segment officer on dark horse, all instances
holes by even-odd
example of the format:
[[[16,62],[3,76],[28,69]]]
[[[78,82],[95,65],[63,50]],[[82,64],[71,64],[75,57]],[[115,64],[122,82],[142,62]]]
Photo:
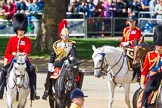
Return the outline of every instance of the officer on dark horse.
[[[75,45],[75,41],[73,41],[69,40],[69,32],[67,28],[67,22],[66,20],[62,20],[59,25],[58,31],[58,35],[61,39],[57,40],[59,41],[54,42],[53,46],[51,51],[50,60],[48,64],[48,71],[45,85],[45,89],[44,93],[42,97],[42,99],[46,100],[49,94],[50,84],[50,78],[52,78],[56,80],[60,73],[60,71],[65,60],[68,58],[71,60],[76,58],[76,52]]]

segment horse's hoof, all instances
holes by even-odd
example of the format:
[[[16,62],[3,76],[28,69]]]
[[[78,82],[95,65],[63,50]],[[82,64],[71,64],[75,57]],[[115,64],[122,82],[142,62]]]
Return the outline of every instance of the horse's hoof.
[[[95,77],[100,78],[102,76],[98,75],[95,75]]]
[[[34,98],[35,100],[39,100],[40,98],[40,96],[38,96],[35,94]]]
[[[42,97],[43,100],[47,100],[48,94],[49,93],[44,93]]]

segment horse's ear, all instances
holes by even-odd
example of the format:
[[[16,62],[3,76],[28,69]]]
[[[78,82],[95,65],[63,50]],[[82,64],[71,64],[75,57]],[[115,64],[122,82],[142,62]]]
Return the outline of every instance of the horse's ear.
[[[97,50],[96,49],[96,48],[93,44],[92,47],[93,51]]]
[[[142,42],[144,42],[145,33],[141,38]]]

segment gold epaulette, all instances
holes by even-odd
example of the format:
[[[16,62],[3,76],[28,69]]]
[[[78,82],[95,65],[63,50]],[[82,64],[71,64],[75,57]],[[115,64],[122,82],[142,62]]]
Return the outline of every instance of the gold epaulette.
[[[151,53],[154,51],[150,51],[149,53],[148,51],[148,57],[149,63],[152,62],[153,62],[151,66],[150,65],[149,69],[153,69],[152,68],[156,63],[158,61],[158,57],[156,57],[153,59],[151,59]]]
[[[70,43],[75,44],[76,42],[77,41],[69,40]]]

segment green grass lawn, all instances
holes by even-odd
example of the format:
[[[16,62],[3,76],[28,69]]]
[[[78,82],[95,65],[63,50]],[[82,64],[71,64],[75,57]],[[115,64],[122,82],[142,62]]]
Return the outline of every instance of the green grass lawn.
[[[100,47],[104,45],[108,45],[117,47],[118,45],[119,47],[120,40],[118,39],[119,40],[114,40],[107,38],[70,38],[75,41],[76,41],[76,42],[77,58],[82,59],[91,59],[91,56],[93,52],[92,47],[92,45],[95,45],[96,47]],[[5,51],[5,50],[9,37],[0,37],[0,56],[3,56]],[[37,57],[48,58],[50,53],[50,50],[49,52],[45,52],[41,53],[38,51],[32,51],[31,55],[29,56],[33,57]],[[35,43],[35,38],[32,38],[33,44]],[[147,41],[151,46],[152,42],[151,41]]]

